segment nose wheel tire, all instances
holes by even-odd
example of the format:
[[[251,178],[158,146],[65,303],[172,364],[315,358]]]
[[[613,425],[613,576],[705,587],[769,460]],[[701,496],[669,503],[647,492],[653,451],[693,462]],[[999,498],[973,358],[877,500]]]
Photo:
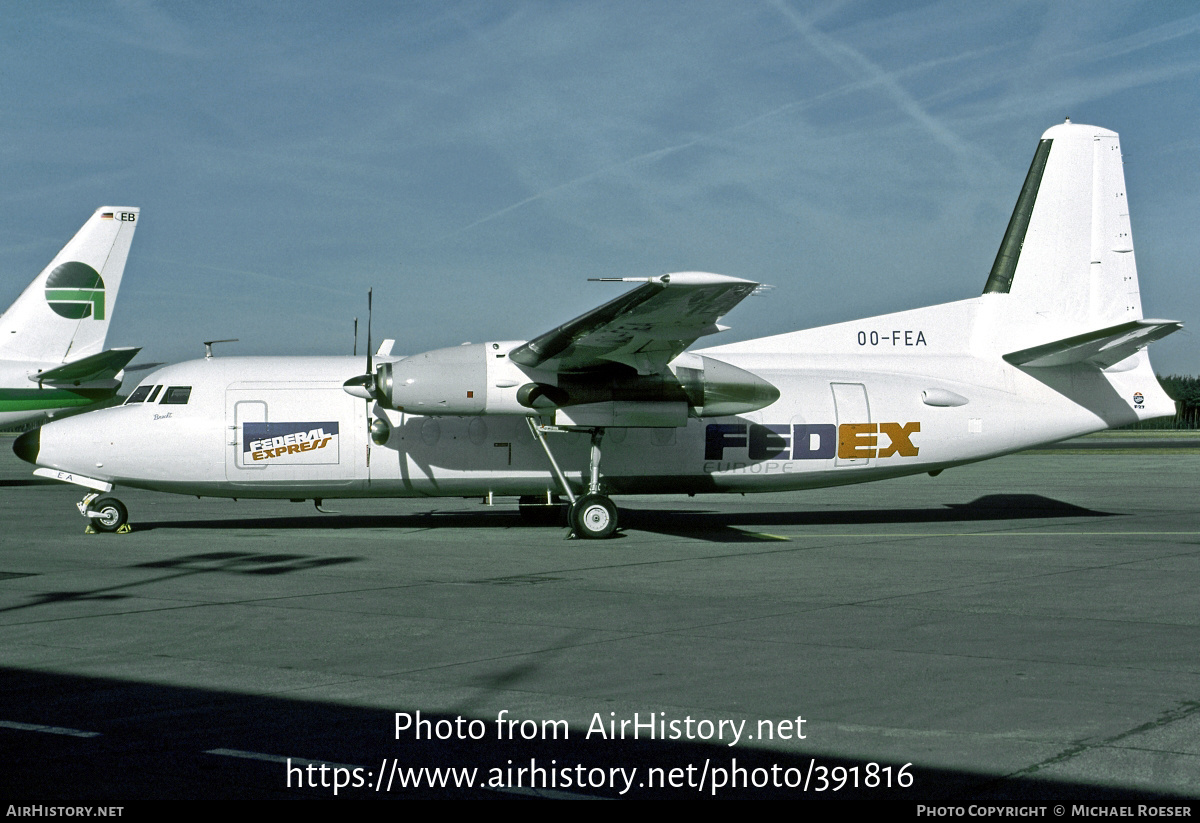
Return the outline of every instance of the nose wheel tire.
[[[617,528],[618,518],[617,508],[611,499],[599,493],[588,493],[576,499],[569,512],[569,522],[576,536],[587,539],[602,539],[611,536]]]
[[[88,506],[87,515],[93,527],[99,532],[115,532],[128,522],[128,512],[124,504],[118,498],[98,498]]]

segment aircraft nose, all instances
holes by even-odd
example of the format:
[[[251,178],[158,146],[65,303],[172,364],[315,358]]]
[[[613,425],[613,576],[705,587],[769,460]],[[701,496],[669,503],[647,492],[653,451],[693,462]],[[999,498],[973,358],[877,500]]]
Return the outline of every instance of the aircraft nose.
[[[31,464],[36,464],[40,449],[40,435],[41,431],[40,427],[24,433],[17,437],[13,444],[13,450],[17,457]]]

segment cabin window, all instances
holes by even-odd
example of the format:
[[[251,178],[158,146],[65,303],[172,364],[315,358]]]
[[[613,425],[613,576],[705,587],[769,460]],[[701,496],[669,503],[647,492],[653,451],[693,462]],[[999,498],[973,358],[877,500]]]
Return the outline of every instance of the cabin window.
[[[162,388],[162,385],[156,385],[148,397],[146,402],[154,402]]]
[[[126,401],[126,404],[140,403],[145,401],[150,392],[152,387],[149,385],[144,385],[138,387],[131,393]]]
[[[189,399],[192,387],[188,386],[173,386],[166,389],[160,404],[186,404]]]

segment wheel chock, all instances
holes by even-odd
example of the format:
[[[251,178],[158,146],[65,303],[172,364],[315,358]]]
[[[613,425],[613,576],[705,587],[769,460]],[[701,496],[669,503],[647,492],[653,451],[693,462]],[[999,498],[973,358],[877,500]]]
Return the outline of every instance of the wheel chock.
[[[127,534],[133,532],[130,524],[127,523],[120,526],[114,533],[119,534]],[[85,527],[84,534],[96,534],[100,533],[90,523]]]

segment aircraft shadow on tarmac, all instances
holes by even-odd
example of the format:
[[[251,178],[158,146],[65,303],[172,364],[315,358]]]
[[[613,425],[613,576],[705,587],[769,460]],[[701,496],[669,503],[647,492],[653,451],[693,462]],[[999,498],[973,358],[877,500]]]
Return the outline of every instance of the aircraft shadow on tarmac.
[[[756,534],[744,529],[777,526],[841,526],[923,524],[1109,517],[1116,513],[1099,511],[1035,494],[989,494],[970,502],[911,509],[863,509],[733,512],[720,510],[672,509],[641,509],[621,506],[621,531],[641,531],[718,542],[746,542],[777,538]],[[440,528],[487,529],[525,525],[513,511],[493,510],[478,511],[434,511],[403,515],[376,514],[319,515],[146,521],[133,523],[132,531],[200,529],[238,530],[261,529],[300,530],[389,529],[427,530]]]
[[[1117,786],[911,764],[906,769],[912,785],[895,786],[903,762],[885,762],[893,785],[863,786],[867,757],[850,758],[797,741],[791,751],[768,751],[745,742],[646,740],[586,738],[589,716],[509,718],[538,724],[537,737],[522,740],[515,726],[509,739],[498,739],[496,716],[461,708],[459,714],[420,712],[430,730],[479,729],[483,737],[416,740],[411,733],[396,736],[396,711],[415,717],[420,707],[408,704],[398,684],[395,705],[388,710],[326,702],[0,667],[1,745],[5,748],[6,803],[127,803],[150,800],[333,799],[335,778],[342,783],[338,798],[528,798],[531,767],[539,768],[544,796],[616,797],[628,786],[626,798],[796,799],[808,774],[808,799],[868,799],[894,802],[909,817],[916,803],[963,804],[1087,803],[1090,807],[1147,803],[1191,805],[1195,797]],[[436,768],[448,779],[474,769],[472,787],[401,786],[394,778],[382,792],[374,789],[375,774],[411,769],[427,781]],[[740,785],[711,788],[720,768],[727,777],[740,768]],[[541,722],[561,719],[573,725],[542,736]],[[612,776],[615,769],[634,770],[632,782]],[[840,766],[841,785],[830,781]],[[488,789],[489,779],[509,784]],[[520,776],[524,787],[509,790]],[[754,719],[744,728],[754,734]]]
[[[706,532],[739,526],[760,527],[781,526],[835,526],[925,524],[1105,517],[1116,516],[1112,513],[1094,510],[1039,495],[1027,494],[999,494],[984,496],[968,503],[950,503],[936,508],[888,509],[845,509],[822,511],[760,512],[740,512],[736,513],[674,509],[642,510],[622,508],[622,527],[685,536],[703,537]]]
[[[0,608],[1,613],[53,604],[122,600],[134,596],[123,591],[169,580],[205,574],[282,575],[335,565],[358,562],[361,558],[351,557],[318,557],[297,554],[238,552],[208,552],[137,564],[131,567],[141,569],[167,569],[171,572],[132,582],[123,582],[113,586],[79,591],[57,591],[32,594],[26,603]],[[20,577],[26,575],[9,575],[9,577]]]

